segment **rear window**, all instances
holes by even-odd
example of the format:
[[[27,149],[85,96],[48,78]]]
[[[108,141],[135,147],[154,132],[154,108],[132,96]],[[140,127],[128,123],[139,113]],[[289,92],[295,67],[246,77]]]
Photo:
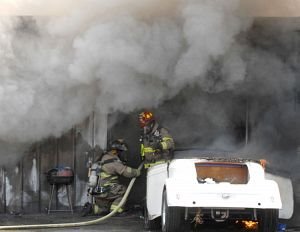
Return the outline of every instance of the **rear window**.
[[[248,169],[247,165],[239,163],[214,162],[197,162],[199,163],[195,163],[195,166],[197,174],[197,179],[199,183],[213,183],[228,182],[232,184],[246,184],[248,181]]]

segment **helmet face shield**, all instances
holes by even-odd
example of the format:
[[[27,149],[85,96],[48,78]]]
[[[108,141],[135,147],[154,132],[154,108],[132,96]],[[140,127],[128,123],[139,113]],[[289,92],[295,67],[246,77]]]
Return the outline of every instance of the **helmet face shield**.
[[[127,145],[122,139],[118,139],[118,140],[113,141],[110,146],[110,149],[120,151],[126,151],[128,150],[128,146]]]
[[[118,139],[116,140],[115,140],[111,143],[110,148],[112,150],[116,150],[118,156],[121,161],[125,163],[127,162],[127,155],[128,147],[126,143],[125,143],[123,139]]]
[[[139,114],[139,123],[141,128],[145,127],[146,126],[155,120],[154,117],[153,113],[146,111]]]

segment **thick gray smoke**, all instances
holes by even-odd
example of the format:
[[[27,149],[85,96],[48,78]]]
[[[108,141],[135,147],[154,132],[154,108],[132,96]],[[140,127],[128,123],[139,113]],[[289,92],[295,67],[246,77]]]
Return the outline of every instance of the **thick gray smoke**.
[[[162,4],[158,1],[125,1],[115,1],[107,2],[90,0],[73,5],[64,15],[49,17],[2,17],[0,23],[1,36],[0,41],[1,71],[0,94],[1,120],[0,137],[1,141],[30,142],[52,135],[57,136],[82,120],[95,109],[103,114],[118,111],[129,112],[142,107],[155,107],[165,100],[172,97],[188,84],[197,83],[205,85],[205,73],[211,67],[211,63],[227,52],[234,42],[235,36],[248,26],[248,20],[239,16],[239,0],[221,1],[174,1]],[[237,76],[229,82],[243,79],[243,71]],[[231,56],[234,61],[239,63],[239,57]],[[230,63],[224,66],[229,73]]]
[[[180,142],[179,146],[194,146],[206,149],[234,151],[237,156],[260,159],[264,158],[268,160],[268,165],[289,172],[297,169],[300,160],[299,155],[300,128],[299,119],[299,102],[298,57],[299,35],[298,31],[299,19],[283,18],[267,18],[263,19],[256,19],[251,27],[246,33],[240,33],[230,48],[214,62],[199,84],[196,80],[196,86],[183,89],[177,97],[173,100],[174,104],[170,107],[168,102],[161,107],[164,122],[175,134],[176,140]],[[293,164],[289,163],[293,159]]]
[[[283,27],[287,34],[295,30],[295,24],[268,24],[260,31],[261,21],[252,26],[253,19],[241,14],[240,6],[243,1],[237,0],[177,0],[169,1],[147,0],[143,1],[123,0],[104,1],[87,0],[70,3],[58,16],[33,16],[29,17],[3,16],[0,21],[0,57],[1,72],[0,85],[0,139],[3,144],[20,143],[29,143],[50,136],[58,136],[88,116],[94,110],[103,114],[117,112],[127,113],[143,108],[157,108],[164,102],[177,96],[181,105],[180,112],[175,112],[176,118],[167,115],[170,129],[181,132],[178,137],[184,144],[189,142],[200,143],[208,147],[230,149],[242,148],[245,126],[246,104],[249,108],[249,120],[253,139],[247,148],[256,152],[272,151],[272,144],[281,138],[294,138],[296,131],[283,131],[279,128],[291,128],[290,121],[296,117],[291,112],[291,103],[279,104],[285,101],[285,96],[292,97],[295,84],[295,67],[291,61],[296,58],[280,52],[292,50],[285,45],[290,43],[287,36],[278,36],[274,41],[274,35],[283,35]],[[33,3],[35,13],[42,9],[44,1],[23,1],[17,8],[21,8]],[[170,112],[177,106],[170,104],[164,108]],[[292,145],[298,145],[295,140]]]

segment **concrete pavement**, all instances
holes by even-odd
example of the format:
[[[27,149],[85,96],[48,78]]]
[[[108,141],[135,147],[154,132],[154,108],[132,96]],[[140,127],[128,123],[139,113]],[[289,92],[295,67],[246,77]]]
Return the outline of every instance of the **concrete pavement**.
[[[59,228],[43,229],[39,229],[17,230],[20,231],[52,232],[61,231],[87,231],[110,232],[119,232],[146,231],[143,227],[143,219],[141,213],[134,213],[128,215],[124,217],[112,217],[104,221],[94,225],[77,227]],[[99,218],[95,216],[81,217],[79,213],[72,214],[68,213],[55,212],[50,214],[24,215],[7,215],[5,214],[0,216],[0,225],[9,225],[32,224],[66,223],[73,222],[77,222],[93,220]],[[226,224],[216,224],[199,226],[198,228],[187,228],[186,231],[217,232],[248,232],[252,231],[237,226],[233,224]],[[289,229],[286,231],[300,231],[295,229]],[[4,231],[16,231],[14,230],[1,230]]]

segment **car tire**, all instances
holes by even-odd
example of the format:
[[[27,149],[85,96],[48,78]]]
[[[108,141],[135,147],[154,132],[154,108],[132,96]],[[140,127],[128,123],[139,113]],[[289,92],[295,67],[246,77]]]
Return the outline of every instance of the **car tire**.
[[[143,211],[144,217],[144,229],[147,230],[155,230],[159,229],[161,225],[160,224],[160,218],[156,218],[152,220],[149,219],[148,211],[147,206],[144,206],[144,213]]]
[[[261,210],[258,215],[258,231],[261,232],[275,232],[277,231],[277,227],[279,211],[278,209],[264,209],[266,210]]]
[[[183,217],[182,208],[178,207],[169,207],[167,203],[167,193],[165,189],[163,193],[162,204],[161,222],[162,226],[162,232],[180,232],[182,227]]]

